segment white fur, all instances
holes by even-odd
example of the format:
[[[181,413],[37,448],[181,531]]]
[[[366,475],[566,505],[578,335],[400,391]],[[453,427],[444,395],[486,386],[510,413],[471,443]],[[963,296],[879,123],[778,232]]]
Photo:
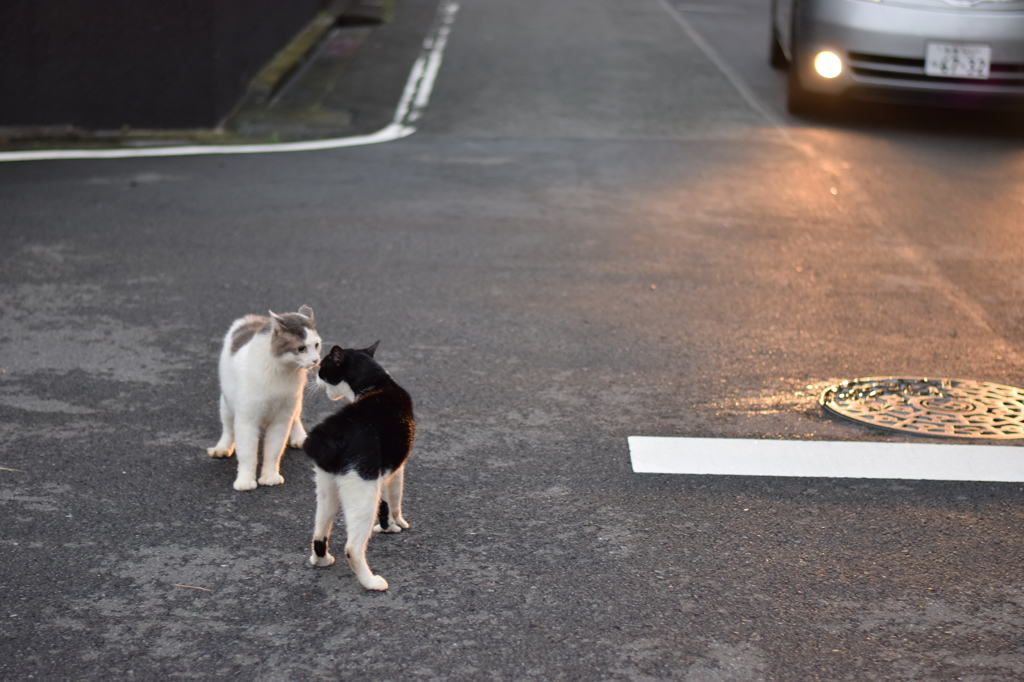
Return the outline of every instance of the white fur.
[[[404,488],[404,465],[383,480],[381,496],[388,503],[389,515],[387,528],[382,528],[377,522],[373,528],[373,532],[380,533],[400,533],[403,529],[407,529],[411,526],[405,520],[402,514],[402,499]]]
[[[324,381],[317,376],[316,381],[319,386],[323,386],[326,390],[326,394],[330,400],[334,401],[346,399],[350,402],[355,402],[356,396],[348,383],[344,381],[340,381],[336,386]]]
[[[220,411],[223,429],[219,443],[207,451],[211,457],[230,457],[233,451],[237,452],[238,469],[234,487],[238,491],[251,490],[260,485],[277,485],[285,482],[279,471],[279,464],[287,442],[297,449],[301,447],[307,436],[300,419],[302,404],[302,392],[307,380],[307,371],[319,362],[320,337],[315,330],[305,329],[305,351],[301,353],[289,352],[275,358],[271,348],[272,333],[257,334],[245,345],[231,354],[232,338],[235,330],[247,322],[242,318],[233,323],[225,338],[219,364],[221,390]],[[263,448],[263,465],[258,481],[256,476],[260,429],[265,429]]]
[[[328,473],[314,465],[317,494],[317,507],[313,541],[320,540],[327,542],[340,502],[344,515],[347,533],[345,554],[351,568],[362,586],[367,590],[382,591],[388,589],[388,583],[383,577],[373,574],[366,561],[367,544],[372,532],[382,532],[377,522],[378,505],[382,495],[389,505],[389,528],[383,532],[400,532],[404,528],[410,528],[401,513],[401,500],[404,476],[404,466],[387,477],[369,481],[363,479],[354,471],[340,476]],[[312,566],[331,566],[336,559],[328,552],[321,558],[314,551],[309,559]]]

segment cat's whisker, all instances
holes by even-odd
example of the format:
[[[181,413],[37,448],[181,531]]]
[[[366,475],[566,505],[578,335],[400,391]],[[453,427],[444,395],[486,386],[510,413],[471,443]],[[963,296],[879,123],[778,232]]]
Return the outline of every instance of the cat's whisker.
[[[306,395],[312,395],[316,393],[319,387],[315,378],[316,377],[311,377],[307,383],[305,389]]]

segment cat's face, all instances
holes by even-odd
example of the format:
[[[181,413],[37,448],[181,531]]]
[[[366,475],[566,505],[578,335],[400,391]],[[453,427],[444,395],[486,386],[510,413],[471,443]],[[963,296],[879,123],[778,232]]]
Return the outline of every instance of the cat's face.
[[[375,344],[371,347],[363,350],[343,349],[335,345],[321,363],[317,378],[317,384],[325,388],[327,396],[332,400],[346,399],[354,402],[356,398],[354,391],[348,381],[349,374],[353,369],[353,365],[359,362],[359,354],[372,358],[378,344]]]
[[[320,361],[321,340],[318,334],[315,330],[309,330],[301,341],[296,340],[297,345],[293,345],[289,352],[293,354],[296,364],[305,369],[315,367]]]
[[[290,313],[282,315],[272,315],[273,331],[271,346],[274,356],[285,362],[307,369],[314,367],[320,362],[321,338],[315,329],[311,311],[307,306],[303,306],[298,313]]]
[[[350,385],[345,380],[346,369],[348,364],[348,358],[344,350],[335,345],[329,354],[325,357],[321,363],[317,378],[317,384],[325,388],[327,396],[332,400],[348,399],[350,401],[355,401],[355,395]]]

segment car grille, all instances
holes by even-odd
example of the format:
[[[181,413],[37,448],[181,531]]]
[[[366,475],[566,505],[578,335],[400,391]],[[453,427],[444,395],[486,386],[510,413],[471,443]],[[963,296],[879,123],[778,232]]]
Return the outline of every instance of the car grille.
[[[991,63],[990,68],[990,77],[986,79],[975,79],[932,77],[925,74],[925,59],[904,58],[851,52],[848,56],[848,61],[854,80],[870,85],[889,85],[930,89],[936,87],[997,94],[1024,94],[1024,64]]]

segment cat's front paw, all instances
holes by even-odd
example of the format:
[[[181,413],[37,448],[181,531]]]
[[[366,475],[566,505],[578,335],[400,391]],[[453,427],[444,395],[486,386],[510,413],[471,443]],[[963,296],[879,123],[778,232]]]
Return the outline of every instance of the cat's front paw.
[[[259,485],[266,486],[272,486],[279,485],[284,483],[284,477],[279,474],[262,474],[258,480]]]
[[[315,552],[309,556],[310,565],[317,567],[325,567],[330,566],[335,562],[335,558],[329,553],[327,553],[322,557],[317,556]]]
[[[360,580],[363,587],[368,590],[379,591],[383,591],[387,590],[389,586],[386,580],[382,577],[378,575],[373,575],[365,580]]]
[[[239,476],[235,481],[233,485],[234,489],[238,491],[249,491],[257,488],[257,481],[251,477],[243,477]]]
[[[397,515],[397,517],[389,519],[389,525],[385,530],[379,523],[374,525],[373,532],[378,533],[399,533],[404,529],[408,529],[411,525],[402,517]]]
[[[207,448],[208,455],[213,458],[226,458],[231,456],[233,452],[233,447],[226,447],[214,446],[216,447]]]
[[[306,434],[301,434],[301,436],[294,436],[289,439],[289,446],[296,449],[302,449],[306,438]]]

